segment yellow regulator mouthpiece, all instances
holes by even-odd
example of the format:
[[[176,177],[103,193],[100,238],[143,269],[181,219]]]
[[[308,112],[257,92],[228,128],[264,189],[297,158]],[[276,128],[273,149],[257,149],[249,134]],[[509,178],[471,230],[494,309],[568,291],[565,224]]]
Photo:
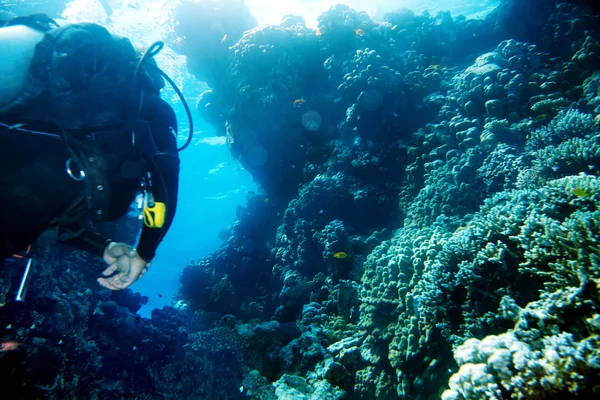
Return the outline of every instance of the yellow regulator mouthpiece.
[[[154,228],[162,228],[164,224],[165,220],[166,211],[166,207],[165,203],[160,202],[156,202],[151,206],[147,203],[143,211],[144,219],[144,223],[147,227]]]

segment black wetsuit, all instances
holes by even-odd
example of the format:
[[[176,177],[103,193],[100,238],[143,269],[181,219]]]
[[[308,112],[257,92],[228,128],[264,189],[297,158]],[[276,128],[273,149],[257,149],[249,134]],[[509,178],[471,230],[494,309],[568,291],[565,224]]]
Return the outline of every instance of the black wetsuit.
[[[177,130],[176,117],[171,107],[158,96],[158,90],[144,91],[140,116],[147,124],[156,148],[150,153],[132,144],[132,120],[103,127],[88,126],[80,130],[66,130],[71,138],[76,137],[87,143],[84,139],[92,132],[95,136],[94,144],[99,151],[106,186],[90,188],[88,176],[80,182],[67,175],[66,163],[74,155],[53,118],[67,122],[68,110],[77,109],[77,117],[96,116],[113,109],[123,110],[126,103],[106,105],[87,86],[77,92],[85,99],[98,100],[96,106],[81,107],[81,101],[76,101],[69,108],[63,107],[64,102],[48,103],[44,96],[0,113],[0,153],[0,260],[25,249],[51,226],[59,226],[59,238],[76,247],[101,256],[111,238],[104,238],[94,231],[90,221],[97,218],[89,207],[89,191],[102,190],[107,194],[102,220],[112,221],[124,215],[139,191],[143,177],[150,176],[155,201],[166,204],[165,224],[160,228],[143,226],[137,249],[140,256],[147,261],[151,261],[159,244],[170,226],[175,214],[178,188],[179,161],[175,134]],[[87,25],[85,34],[99,32],[106,35],[98,26]],[[53,107],[57,109],[49,118],[38,118]],[[34,61],[31,66],[45,73]],[[55,134],[50,136],[23,130]],[[44,53],[43,49],[38,45],[37,53]],[[109,92],[118,98],[116,90]],[[66,76],[74,76],[67,71]],[[73,163],[73,169],[79,166]]]
[[[84,187],[84,181],[77,181],[68,176],[65,165],[71,155],[62,139],[11,129],[2,128],[0,132],[0,259],[25,249],[58,218],[81,197]],[[118,131],[106,139],[103,154],[105,158],[106,172],[110,192],[109,203],[105,219],[110,221],[124,216],[139,190],[143,172],[147,169],[152,177],[154,199],[167,205],[165,224],[162,228],[151,228],[144,225],[137,249],[140,256],[147,261],[151,261],[162,238],[169,228],[174,217],[177,201],[179,165],[175,138],[171,130],[176,128],[176,120],[172,109],[161,99],[154,97],[147,106],[155,108],[154,117],[150,122],[153,137],[159,151],[164,154],[156,156],[150,161],[145,161],[143,156],[133,151],[131,144],[131,136]],[[109,238],[103,238],[92,229],[86,230],[64,242],[101,256]],[[74,220],[60,227],[60,233],[78,232],[87,222]],[[31,123],[22,128],[27,129],[59,132],[50,125]]]

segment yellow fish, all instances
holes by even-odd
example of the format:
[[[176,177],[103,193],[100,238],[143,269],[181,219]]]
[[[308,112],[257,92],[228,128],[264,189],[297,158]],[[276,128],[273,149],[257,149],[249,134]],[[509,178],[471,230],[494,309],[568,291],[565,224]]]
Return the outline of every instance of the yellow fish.
[[[540,115],[535,117],[534,120],[536,122],[540,122],[545,120],[548,116],[547,114],[542,114]]]
[[[437,65],[432,65],[431,68],[435,71],[439,71],[443,69],[443,66],[439,64],[435,64]]]
[[[342,251],[341,252],[337,252],[333,254],[333,257],[337,259],[344,259],[348,257],[347,253]]]
[[[294,100],[293,104],[294,104],[295,107],[301,106],[299,105],[306,102],[305,101],[303,98],[299,98],[301,99]]]
[[[580,188],[574,188],[572,192],[575,196],[580,197],[585,197],[589,196],[589,194],[586,189]]]
[[[315,32],[315,34],[317,37],[322,35],[322,30],[321,32],[320,28],[317,28]]]

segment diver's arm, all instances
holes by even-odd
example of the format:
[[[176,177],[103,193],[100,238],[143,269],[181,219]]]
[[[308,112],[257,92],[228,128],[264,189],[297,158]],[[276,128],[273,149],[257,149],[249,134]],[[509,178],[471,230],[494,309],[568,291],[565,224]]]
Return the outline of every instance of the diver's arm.
[[[71,225],[60,226],[58,229],[58,241],[67,244],[76,248],[96,255],[103,258],[106,248],[112,241],[106,238],[98,233],[91,230],[82,228],[79,224],[69,224]]]
[[[99,256],[107,265],[112,266],[118,258],[125,255],[129,258],[136,256],[135,250],[129,245],[125,243],[119,243],[106,238],[98,233],[89,229],[82,230],[81,226],[75,223],[69,225],[58,227],[58,241],[72,246],[78,249]]]
[[[176,138],[172,132],[176,132],[177,126],[175,114],[169,105],[157,97],[150,102],[150,106],[153,110],[153,118],[149,121],[155,144],[160,153],[149,159],[149,171],[152,184],[152,192],[156,203],[163,203],[166,207],[165,219],[162,227],[150,227],[144,224],[137,248],[138,253],[145,261],[149,262],[154,258],[157,248],[170,227],[174,218],[177,204],[179,176],[179,161]]]

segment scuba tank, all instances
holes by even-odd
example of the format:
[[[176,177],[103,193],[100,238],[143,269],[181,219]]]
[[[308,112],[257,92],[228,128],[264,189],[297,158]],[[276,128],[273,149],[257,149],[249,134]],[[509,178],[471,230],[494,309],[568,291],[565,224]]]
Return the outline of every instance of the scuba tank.
[[[43,39],[44,34],[29,27],[20,25],[0,28],[0,56],[0,86],[2,89],[0,92],[0,108],[10,103],[15,100],[23,88],[27,75],[30,64],[34,56],[35,50],[35,46]]]

